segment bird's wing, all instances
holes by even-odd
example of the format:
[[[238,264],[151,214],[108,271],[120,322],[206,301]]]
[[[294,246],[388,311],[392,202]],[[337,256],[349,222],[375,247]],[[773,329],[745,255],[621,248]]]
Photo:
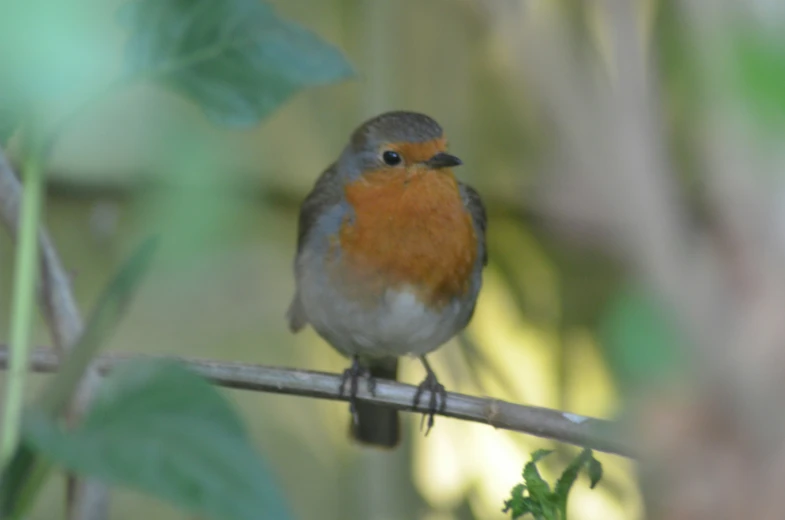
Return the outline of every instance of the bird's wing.
[[[487,215],[485,207],[479,194],[476,190],[467,184],[459,182],[459,184],[464,204],[471,215],[478,237],[479,245],[482,258],[482,265],[485,266],[488,262],[488,254],[486,244]]]
[[[297,251],[296,256],[300,255],[304,247],[309,233],[315,226],[320,216],[332,207],[341,201],[341,186],[337,178],[337,170],[335,164],[332,164],[321,174],[301,205],[298,218],[297,241]],[[289,321],[290,330],[297,332],[307,324],[307,318],[299,298],[300,293],[296,292],[287,312],[287,317]],[[295,267],[297,263],[295,259]]]
[[[308,234],[314,226],[321,215],[330,208],[341,201],[341,187],[337,180],[337,170],[334,163],[322,173],[316,181],[313,188],[308,194],[301,205],[298,219],[297,242],[297,255],[301,252]]]

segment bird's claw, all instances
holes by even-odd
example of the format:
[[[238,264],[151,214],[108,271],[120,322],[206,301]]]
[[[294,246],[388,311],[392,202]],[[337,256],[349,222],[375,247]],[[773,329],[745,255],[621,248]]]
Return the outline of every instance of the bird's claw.
[[[359,379],[364,376],[367,378],[368,389],[371,395],[375,395],[376,383],[369,370],[361,365],[358,358],[354,357],[349,368],[345,369],[342,375],[339,390],[339,395],[344,396],[347,384],[349,385],[349,398],[350,410],[355,426],[359,424],[359,419],[356,407],[356,398],[358,391]]]
[[[416,409],[423,394],[426,390],[430,392],[430,397],[428,407],[428,412],[423,414],[421,421],[420,429],[422,430],[427,416],[427,428],[425,434],[427,436],[434,424],[434,417],[437,412],[442,413],[445,411],[447,394],[445,387],[439,382],[433,372],[429,372],[423,382],[418,385],[414,398],[413,405]]]

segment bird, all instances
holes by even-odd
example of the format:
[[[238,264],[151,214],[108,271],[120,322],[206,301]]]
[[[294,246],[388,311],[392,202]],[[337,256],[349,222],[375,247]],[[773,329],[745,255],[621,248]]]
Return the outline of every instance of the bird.
[[[447,393],[425,357],[465,329],[474,314],[488,257],[486,243],[487,212],[478,191],[455,177],[453,170],[463,162],[449,151],[442,127],[432,118],[420,112],[393,110],[368,119],[351,132],[349,140],[336,160],[323,171],[300,205],[294,266],[295,291],[286,313],[290,330],[295,334],[309,324],[318,335],[352,363],[342,374],[339,391],[342,396],[349,388],[350,436],[360,444],[390,449],[398,446],[401,436],[398,410],[367,402],[359,402],[356,397],[360,378],[366,378],[369,391],[373,394],[377,379],[397,380],[399,358],[419,358],[427,374],[415,393],[413,407],[417,406],[423,394],[429,391],[427,435],[434,423],[434,413],[445,410]]]

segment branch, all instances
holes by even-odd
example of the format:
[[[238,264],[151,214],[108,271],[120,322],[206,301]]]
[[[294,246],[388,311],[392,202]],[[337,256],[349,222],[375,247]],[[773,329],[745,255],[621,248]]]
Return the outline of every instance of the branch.
[[[520,405],[490,398],[482,398],[448,392],[445,409],[437,415],[487,424],[496,428],[520,432],[605,452],[631,457],[634,450],[618,439],[616,424],[610,421],[577,415],[546,408]],[[118,354],[107,354],[94,359],[94,365],[101,373],[105,373],[124,361],[135,358],[172,359],[181,362],[218,385],[229,388],[253,391],[348,401],[348,397],[339,395],[340,376],[328,373],[251,364],[179,357]],[[416,407],[412,407],[416,386],[381,379],[377,381],[375,395],[371,395],[364,385],[360,385],[357,396],[359,400],[374,403],[404,411],[427,412],[426,400]],[[32,369],[39,372],[54,372],[60,364],[57,356],[51,348],[37,348],[31,352],[30,361]],[[0,345],[0,368],[6,368],[8,353],[6,345]]]
[[[83,321],[70,286],[70,279],[61,262],[53,243],[42,226],[39,235],[41,282],[39,293],[39,298],[49,328],[58,351],[62,353],[70,349],[78,340],[83,328]],[[74,480],[69,478],[69,496],[74,500],[70,500],[69,518],[85,520],[106,518],[108,513],[108,489],[97,481],[77,484]],[[7,229],[13,239],[16,239],[19,223],[19,215],[22,187],[14,172],[5,154],[0,149],[0,220]],[[77,420],[86,407],[90,397],[100,382],[100,375],[93,369],[88,369],[69,411],[69,420]]]

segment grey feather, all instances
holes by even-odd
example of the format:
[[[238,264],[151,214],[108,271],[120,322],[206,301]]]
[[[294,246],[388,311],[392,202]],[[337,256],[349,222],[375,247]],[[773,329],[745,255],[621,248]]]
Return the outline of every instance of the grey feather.
[[[329,209],[340,202],[342,197],[342,184],[339,180],[337,170],[333,162],[319,177],[311,190],[304,200],[301,206],[298,219],[297,254],[301,252],[307,236],[314,227],[320,216]]]
[[[424,142],[442,137],[443,131],[440,125],[432,118],[424,114],[406,111],[391,111],[379,115],[366,121],[352,133],[350,141],[355,150],[359,150],[371,146],[380,141],[397,142]]]
[[[465,206],[470,213],[478,235],[478,246],[480,254],[482,258],[482,265],[486,266],[488,262],[488,255],[486,241],[487,219],[487,213],[479,193],[472,187],[465,183],[459,182],[459,187]]]
[[[296,291],[294,296],[287,311],[286,316],[289,323],[289,330],[294,333],[298,332],[308,323],[306,315],[299,298],[299,293]]]
[[[342,186],[338,178],[338,173],[333,163],[319,177],[311,190],[302,203],[298,218],[297,243],[297,255],[295,259],[295,272],[297,268],[297,257],[302,251],[308,235],[315,226],[320,216],[332,207],[340,203]],[[289,323],[289,327],[292,332],[298,332],[309,322],[299,298],[299,292],[296,291],[286,315]]]

